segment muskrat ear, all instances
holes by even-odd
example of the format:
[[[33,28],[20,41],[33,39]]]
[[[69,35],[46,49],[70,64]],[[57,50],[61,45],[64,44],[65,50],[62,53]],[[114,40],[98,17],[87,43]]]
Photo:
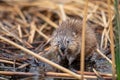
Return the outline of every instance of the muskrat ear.
[[[72,33],[74,37],[77,37],[77,34],[74,32]]]

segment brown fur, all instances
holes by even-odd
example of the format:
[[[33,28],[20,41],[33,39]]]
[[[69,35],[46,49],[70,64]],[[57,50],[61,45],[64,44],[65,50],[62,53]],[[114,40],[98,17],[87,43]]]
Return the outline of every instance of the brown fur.
[[[68,60],[68,63],[69,65],[75,60],[78,55],[80,55],[81,49],[81,44],[82,36],[81,38],[82,30],[82,22],[81,20],[69,19],[65,21],[64,21],[60,24],[59,28],[55,30],[52,36],[51,45],[51,46],[53,50],[54,51],[61,56],[60,59],[65,58],[69,59]],[[86,27],[85,42],[85,55],[87,56],[92,53],[92,52],[95,48],[97,44],[97,43],[94,31],[87,25]],[[60,49],[62,45],[63,46],[66,48],[65,52],[63,52],[62,53]],[[64,53],[64,55],[62,54]]]

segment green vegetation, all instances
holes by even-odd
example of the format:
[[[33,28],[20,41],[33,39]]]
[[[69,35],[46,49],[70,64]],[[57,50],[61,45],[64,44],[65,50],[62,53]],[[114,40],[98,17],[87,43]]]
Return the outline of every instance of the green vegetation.
[[[116,46],[115,51],[115,55],[116,59],[115,57],[116,61],[116,68],[117,76],[117,80],[120,80],[120,19],[118,6],[119,4],[119,0],[115,0],[114,2],[115,12],[115,44]]]

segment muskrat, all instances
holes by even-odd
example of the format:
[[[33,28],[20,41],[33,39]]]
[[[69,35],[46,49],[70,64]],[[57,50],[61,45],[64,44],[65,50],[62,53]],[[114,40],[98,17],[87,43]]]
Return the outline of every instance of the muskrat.
[[[76,59],[78,55],[80,55],[81,50],[82,30],[82,20],[76,19],[67,19],[67,20],[62,22],[59,26],[60,27],[56,29],[53,33],[51,41],[51,51],[49,52],[55,52],[55,54],[58,54],[59,58],[59,62],[65,59],[68,60],[68,65],[72,65],[70,64]],[[85,57],[86,57],[90,54],[91,54],[93,50],[95,50],[97,43],[96,37],[94,32],[90,26],[89,28],[90,24],[89,26],[87,25],[86,24],[85,40]]]

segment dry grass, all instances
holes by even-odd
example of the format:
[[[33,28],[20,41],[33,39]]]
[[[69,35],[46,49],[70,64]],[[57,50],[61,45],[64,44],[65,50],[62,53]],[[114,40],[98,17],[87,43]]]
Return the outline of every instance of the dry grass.
[[[25,47],[25,48],[32,49],[36,49],[34,50],[38,49],[31,44],[42,44],[42,42],[47,42],[50,38],[53,31],[57,28],[58,28],[59,23],[63,20],[66,20],[68,17],[83,18],[84,14],[84,8],[86,5],[86,1],[84,0],[63,0],[65,1],[59,0],[50,0],[52,1],[46,0],[33,0],[35,1],[29,0],[12,0],[14,1],[7,0],[4,0],[0,1],[0,36],[4,36],[12,41]],[[115,36],[112,33],[111,36],[109,34],[111,31],[111,25],[112,27],[111,21],[113,21],[115,14],[114,16],[114,11],[113,0],[111,0],[111,4],[110,2],[109,7],[108,9],[108,5],[107,0],[87,0],[89,1],[88,5],[87,15],[86,20],[90,22],[92,26],[95,30],[95,32],[99,34],[100,37],[101,35],[101,39],[99,42],[101,50],[102,49],[107,49],[109,43],[113,43],[113,40],[114,39],[110,38]],[[4,63],[3,61],[4,59],[9,61],[11,59],[7,59],[7,58],[0,55],[0,62]],[[8,45],[8,43],[6,43],[0,37],[0,46],[4,47],[2,44]],[[111,64],[114,64],[114,59],[111,61],[107,56],[103,55]],[[6,48],[0,48],[1,50],[4,49],[9,49],[9,47],[5,47]],[[15,62],[9,62],[5,61],[5,63],[8,62],[6,63],[15,64],[13,63]],[[113,54],[113,47],[112,46],[111,50]],[[107,10],[109,9],[110,7],[111,13]],[[11,54],[13,52],[9,52],[9,50],[7,51]],[[113,55],[112,58],[114,58],[115,57]],[[15,63],[16,64],[20,65],[19,64],[19,63]],[[41,51],[37,51],[38,53]],[[115,70],[113,67],[113,71]],[[113,46],[114,44],[112,44],[112,45]],[[79,79],[78,75],[77,76]]]

